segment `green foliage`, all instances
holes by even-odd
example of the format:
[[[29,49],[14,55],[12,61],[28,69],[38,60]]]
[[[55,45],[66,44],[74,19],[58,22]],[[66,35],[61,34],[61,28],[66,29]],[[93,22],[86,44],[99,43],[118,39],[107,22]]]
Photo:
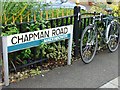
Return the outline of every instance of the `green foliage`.
[[[65,48],[66,47],[60,44],[62,43],[58,42],[58,45],[54,43],[53,44],[52,46],[48,48],[48,51],[47,56],[49,59],[53,59],[57,61],[58,60],[67,60],[67,49]]]
[[[48,48],[48,45],[44,43],[42,43],[40,46],[37,47],[37,51],[36,51],[36,58],[39,58],[40,53],[42,53],[42,57],[45,57],[46,56],[46,50]],[[40,52],[41,51],[41,52]]]
[[[97,11],[97,13],[101,13],[106,14],[108,13],[104,10],[106,8],[106,4],[101,3],[97,3],[96,6],[92,6],[88,12],[92,12],[92,13]]]
[[[28,31],[36,31],[40,30],[39,26],[41,25],[43,28],[44,30],[46,27],[46,23],[47,25],[48,21],[42,20],[40,22],[36,22],[29,25],[31,26],[26,28],[30,30]]]
[[[1,36],[6,36],[15,34],[19,34],[19,29],[15,26],[17,25],[11,25],[13,26],[8,26],[7,30],[4,32],[2,32]],[[6,28],[2,26],[1,28],[4,29]]]
[[[13,53],[10,53],[9,55],[9,59],[10,63],[12,63],[13,68],[15,66],[13,62],[16,57],[16,62],[18,65],[23,64],[23,65],[28,63],[28,61],[27,60],[32,58],[32,54],[30,49],[24,49],[26,50],[22,50],[20,54],[14,54],[17,52]],[[15,55],[16,55],[16,56],[15,57]]]
[[[21,21],[20,20],[19,16],[20,17],[22,14],[23,18],[24,20],[29,12],[30,15],[31,14],[30,18],[32,18],[32,16],[33,12],[37,12],[41,6],[40,3],[34,2],[12,2],[12,0],[7,0],[9,1],[5,2],[2,3],[3,7],[3,16],[2,14],[3,18],[2,23],[6,22],[5,21],[4,17],[4,13],[7,17],[8,24],[9,23],[11,23],[13,19],[12,16],[14,15],[16,23],[17,22]]]
[[[31,69],[30,71],[30,75],[33,76],[41,74],[41,71],[39,66],[37,69]]]
[[[59,42],[57,43],[59,44],[54,43],[50,44],[46,44],[44,43],[39,46],[39,50],[40,49],[43,51],[41,52],[43,57],[46,57],[51,60],[52,59],[53,60],[57,60],[55,61],[60,60],[67,60],[67,50],[64,45]],[[37,56],[38,56],[40,52],[37,52]],[[63,40],[63,42],[64,42],[64,41]]]
[[[21,52],[21,56],[24,58],[30,58],[31,56],[31,50],[29,49],[27,49]]]
[[[46,4],[42,5],[41,6],[41,2],[29,2],[31,1],[23,2],[12,2],[12,0],[7,0],[9,1],[5,2],[2,3],[3,7],[2,20],[2,24],[6,23],[5,22],[9,23],[9,24],[13,22],[13,15],[14,17],[14,21],[18,23],[20,22],[20,16],[22,16],[23,23],[24,22],[26,22],[29,15],[30,22],[33,21],[34,21],[34,13],[36,16],[36,20],[38,21],[47,19],[46,18],[46,11],[48,11],[48,18],[54,18],[58,17],[56,16],[61,17],[64,12],[64,16],[69,15],[73,15],[73,9],[63,8],[56,9],[52,9],[52,6],[51,9],[47,9],[46,6],[47,6]],[[41,19],[40,12],[41,10],[42,12],[42,17]],[[54,15],[52,17],[52,11]],[[83,11],[82,9],[81,12]],[[6,15],[6,20],[5,18]]]
[[[119,18],[120,16],[120,0],[118,4],[118,11],[119,9],[118,13]]]
[[[98,11],[96,12],[106,14],[108,13],[104,10],[107,8],[112,8],[113,10],[113,15],[116,17],[120,16],[120,3],[119,1],[118,5],[117,5],[113,3],[114,4],[109,5],[102,3],[97,3],[95,7],[94,5],[89,11],[90,12]],[[108,2],[112,2],[112,0],[108,0]]]
[[[111,7],[113,9],[112,13],[113,11],[113,16],[118,17],[119,15],[119,10],[120,12],[119,7],[119,6],[115,4],[110,5],[108,6]]]
[[[32,76],[39,75],[41,74],[41,76],[45,76],[43,74],[49,71],[50,70],[40,70],[42,69],[38,66],[37,68],[32,69],[28,69],[20,72],[14,73],[10,73],[10,78],[9,78],[11,83],[16,83],[14,82],[20,81],[24,79],[28,78]]]

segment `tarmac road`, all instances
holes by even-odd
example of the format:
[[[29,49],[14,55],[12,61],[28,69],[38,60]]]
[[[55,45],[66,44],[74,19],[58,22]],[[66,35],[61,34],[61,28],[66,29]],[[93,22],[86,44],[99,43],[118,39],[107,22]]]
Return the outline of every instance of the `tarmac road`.
[[[98,88],[107,82],[117,77],[118,77],[118,51],[117,51],[113,53],[109,53],[107,49],[106,51],[102,52],[101,52],[95,56],[94,61],[89,64],[85,64],[80,60],[79,60],[75,62],[70,66],[68,66],[57,68],[48,72],[44,74],[44,77],[40,76],[42,75],[34,76],[36,77],[26,79],[19,82],[10,84],[11,85],[7,87],[10,88]]]

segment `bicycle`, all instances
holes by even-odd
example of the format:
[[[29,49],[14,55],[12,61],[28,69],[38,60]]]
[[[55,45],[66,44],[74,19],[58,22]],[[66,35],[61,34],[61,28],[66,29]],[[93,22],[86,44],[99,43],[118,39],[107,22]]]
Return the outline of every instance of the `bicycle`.
[[[119,30],[118,30],[120,25],[119,24],[117,21],[111,14],[107,15],[108,16],[104,18],[103,16],[105,16],[101,13],[94,13],[96,12],[92,13],[94,15],[93,19],[93,23],[86,27],[82,33],[80,44],[80,52],[82,60],[85,64],[86,64],[90,63],[93,59],[96,53],[98,46],[98,37],[99,35],[102,39],[102,42],[106,44],[107,44],[107,46],[110,52],[112,52],[116,51],[119,45],[119,39],[120,41],[119,34]],[[101,23],[101,27],[102,26],[104,30],[102,31],[103,30],[98,30],[98,28],[97,21]],[[112,12],[112,10],[107,10],[108,13]],[[96,15],[99,15],[99,18],[96,18]]]

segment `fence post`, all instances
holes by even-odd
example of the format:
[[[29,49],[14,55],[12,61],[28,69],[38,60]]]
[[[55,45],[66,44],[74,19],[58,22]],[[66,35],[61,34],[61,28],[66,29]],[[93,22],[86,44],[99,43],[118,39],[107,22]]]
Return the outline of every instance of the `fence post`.
[[[75,45],[74,52],[74,56],[77,57],[79,56],[79,47],[78,49],[79,45],[79,21],[80,7],[79,6],[75,6],[74,9],[74,15],[75,15],[74,19],[74,23],[73,34],[73,38]]]

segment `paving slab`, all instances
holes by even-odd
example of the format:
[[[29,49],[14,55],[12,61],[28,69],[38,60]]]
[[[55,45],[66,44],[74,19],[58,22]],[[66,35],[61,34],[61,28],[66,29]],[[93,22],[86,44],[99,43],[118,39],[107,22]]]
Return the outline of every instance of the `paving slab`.
[[[110,81],[111,84],[118,86],[118,77]]]
[[[119,88],[118,81],[118,77],[108,82],[99,88]]]
[[[109,82],[109,83],[106,84],[100,87],[101,88],[118,88],[118,86],[113,84]]]

